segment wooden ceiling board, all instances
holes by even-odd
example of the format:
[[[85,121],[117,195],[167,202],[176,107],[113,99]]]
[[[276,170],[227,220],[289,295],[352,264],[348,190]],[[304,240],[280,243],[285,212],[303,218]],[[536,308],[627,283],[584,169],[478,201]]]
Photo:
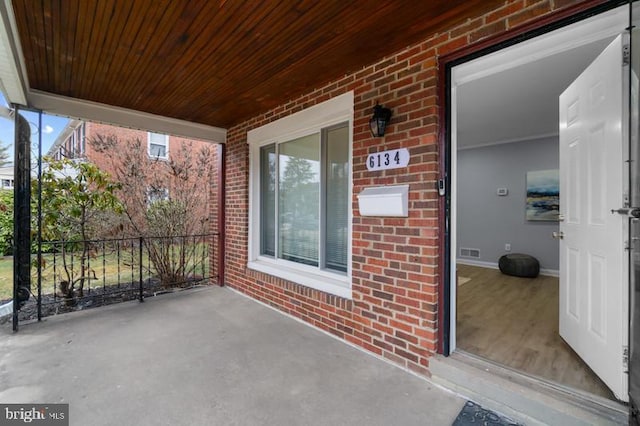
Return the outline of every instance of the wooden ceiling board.
[[[78,12],[79,6],[75,0],[69,0],[67,3],[71,5],[67,8],[68,13],[63,16],[61,25],[65,26],[76,27],[78,24]],[[74,62],[76,58],[72,56],[66,56],[63,58],[67,63],[64,72],[62,83],[61,90],[68,92],[73,82],[72,78],[73,76],[72,69],[73,71]],[[71,50],[75,50],[76,32],[68,31],[65,35],[63,42],[66,47],[65,51]]]
[[[110,32],[108,21],[111,17],[114,4],[113,0],[98,1],[95,14],[82,17],[90,24],[84,33],[79,33],[78,37],[85,37],[89,38],[88,49],[84,52],[64,52],[67,54],[77,56],[78,60],[83,64],[82,71],[76,76],[76,85],[69,92],[68,96],[88,99],[93,101],[97,101],[97,96],[87,96],[86,93],[89,93],[94,81],[101,78],[96,72],[99,65],[102,61],[109,60],[104,55],[103,51],[105,40]]]
[[[131,76],[133,71],[144,66],[141,62],[147,44],[154,35],[154,29],[149,25],[144,25],[153,19],[157,16],[138,8],[132,8],[125,26],[123,27],[122,34],[119,39],[114,36],[114,39],[117,43],[117,49],[113,59],[110,63],[105,77],[107,86],[114,88],[114,93],[127,93],[125,85],[134,81]],[[126,105],[126,100],[122,96],[120,106]],[[157,15],[161,12],[160,8],[153,10]]]
[[[91,81],[91,85],[89,90],[93,91],[105,86],[109,88],[111,72],[110,67],[117,61],[119,48],[122,44],[123,37],[127,32],[125,28],[133,22],[131,14],[133,7],[131,2],[129,4],[115,9],[106,25],[109,29],[108,34],[109,37],[105,39],[103,47],[102,58],[96,65],[97,70],[95,73],[96,77]],[[142,23],[138,22],[138,29]]]
[[[153,94],[148,92],[149,87],[164,72],[174,71],[174,65],[168,61],[163,52],[167,52],[164,46],[168,44],[176,50],[180,50],[180,46],[170,43],[176,16],[180,13],[183,7],[187,7],[189,2],[178,2],[174,1],[167,4],[155,25],[153,33],[145,35],[149,37],[145,46],[133,45],[137,52],[141,52],[136,61],[129,70],[119,93],[119,97],[126,103],[140,103],[144,105],[144,100],[150,100]],[[143,27],[151,25],[152,19],[145,19]],[[146,82],[144,85],[138,84],[142,81]]]
[[[73,48],[73,60],[71,69],[72,79],[71,83],[67,88],[67,96],[71,96],[72,86],[83,73],[87,62],[86,58],[90,55],[90,38],[82,35],[89,33],[93,25],[93,21],[85,17],[92,16],[96,16],[97,6],[96,2],[90,2],[78,0],[77,6],[78,8],[78,16],[76,22],[75,40]]]
[[[250,47],[241,51],[235,48],[238,39],[246,37],[246,33],[250,33],[255,23],[268,17],[269,8],[262,8],[257,12],[253,12],[249,9],[237,11],[244,25],[225,19],[223,14],[219,15],[220,22],[219,26],[221,35],[225,33],[225,37],[217,37],[211,40],[201,33],[197,37],[205,42],[192,48],[191,45],[187,52],[191,52],[192,58],[187,55],[176,57],[175,67],[183,74],[185,78],[178,79],[174,78],[175,72],[167,72],[163,78],[153,85],[152,90],[159,92],[169,90],[190,93],[199,96],[206,94],[213,87],[220,84],[224,81],[224,77],[219,70],[226,66],[229,61],[235,58],[245,56]],[[172,103],[171,99],[166,99],[158,105],[168,107]],[[189,64],[188,73],[187,68],[184,64]],[[208,82],[203,86],[202,81]],[[216,95],[217,91],[210,94]]]
[[[302,34],[309,23],[297,18],[298,12],[292,11],[286,15],[276,14],[273,9],[271,14],[256,22],[251,31],[243,31],[240,37],[251,37],[255,34],[259,39],[250,44],[239,54],[229,49],[221,55],[212,71],[212,76],[221,81],[227,80],[229,91],[218,91],[216,98],[223,99],[223,103],[234,101],[237,96],[232,88],[242,85],[249,87],[256,87],[273,75],[288,67],[306,52],[312,52],[319,47],[319,43],[306,35]],[[273,52],[268,49],[269,45],[282,46],[292,46],[291,40],[299,39],[294,48],[288,49],[280,56],[273,55]],[[200,85],[198,79],[190,79],[181,89],[187,92],[198,91]],[[278,18],[292,23],[283,31],[274,31]],[[254,101],[260,102],[261,98]]]
[[[383,57],[500,4],[503,0],[344,0],[328,1],[306,0],[236,1],[188,0],[12,0],[30,88],[46,92],[219,127],[227,127],[284,103],[291,99],[378,60]]]

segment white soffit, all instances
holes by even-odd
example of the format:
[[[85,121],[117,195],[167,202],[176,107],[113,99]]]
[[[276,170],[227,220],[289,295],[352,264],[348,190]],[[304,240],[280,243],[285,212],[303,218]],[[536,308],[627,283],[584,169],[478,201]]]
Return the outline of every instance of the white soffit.
[[[118,107],[56,95],[40,91],[30,90],[28,96],[29,106],[51,114],[66,116],[83,120],[154,132],[219,143],[226,143],[226,129],[152,114]]]
[[[466,83],[503,71],[516,67],[581,46],[614,36],[621,32],[628,21],[628,5],[624,5],[617,8],[565,27],[542,36],[537,37],[510,47],[454,67],[452,71],[452,79],[457,86]],[[527,48],[527,55],[522,55],[523,47]]]
[[[16,28],[14,15],[10,0],[5,0],[0,3],[0,89],[4,95],[8,103],[15,104],[26,105],[27,103],[20,65],[19,50],[15,44],[16,37],[13,31]]]

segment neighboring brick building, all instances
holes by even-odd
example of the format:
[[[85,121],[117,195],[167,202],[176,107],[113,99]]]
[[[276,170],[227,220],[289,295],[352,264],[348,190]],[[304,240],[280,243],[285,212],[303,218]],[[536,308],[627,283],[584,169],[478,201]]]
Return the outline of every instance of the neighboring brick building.
[[[46,155],[55,159],[86,159],[97,165],[103,170],[113,174],[113,163],[109,154],[97,150],[89,141],[98,136],[113,136],[120,142],[139,140],[146,144],[150,160],[170,160],[172,152],[177,152],[180,147],[188,145],[194,152],[204,147],[213,147],[210,142],[202,141],[175,136],[119,127],[111,125],[77,120],[70,120],[68,124],[51,146]]]
[[[173,199],[184,195],[185,185],[180,186],[181,180],[172,176],[177,166],[191,169],[189,187],[197,187],[203,190],[197,194],[199,198],[193,205],[194,215],[208,221],[210,199],[209,195],[215,171],[216,159],[216,149],[210,142],[119,127],[105,124],[75,120],[71,120],[46,154],[55,159],[77,159],[90,161],[117,180],[119,175],[126,174],[122,169],[127,162],[131,165],[141,166],[136,173],[144,177],[143,194],[135,194],[130,186],[120,193],[120,197],[131,203],[137,201],[140,207],[149,202],[160,199]],[[196,178],[194,171],[199,155],[204,150],[208,151],[209,158],[207,178]],[[135,212],[141,213],[142,208],[132,208],[135,220]],[[205,229],[207,233],[211,228],[207,225]],[[135,159],[136,152],[141,157]]]

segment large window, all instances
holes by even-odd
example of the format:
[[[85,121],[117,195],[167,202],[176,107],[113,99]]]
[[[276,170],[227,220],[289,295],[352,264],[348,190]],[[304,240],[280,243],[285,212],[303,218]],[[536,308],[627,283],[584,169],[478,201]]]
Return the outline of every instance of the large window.
[[[352,107],[342,99],[343,113],[337,114],[330,120],[324,120],[323,109],[315,108],[319,115],[298,113],[281,123],[272,124],[266,129],[249,135],[249,142],[252,147],[252,186],[250,227],[251,231],[250,267],[338,295],[350,297],[349,263],[350,257],[350,134]],[[273,138],[267,137],[280,131],[285,135]],[[326,111],[330,111],[331,101],[324,106]],[[317,125],[309,126],[310,122]]]
[[[348,228],[348,198],[349,134],[347,124],[342,124],[333,128],[324,129],[319,132],[277,144],[261,147],[261,165],[260,178],[262,191],[261,216],[262,220],[261,245],[261,255],[271,256],[290,261],[336,271],[347,272]]]

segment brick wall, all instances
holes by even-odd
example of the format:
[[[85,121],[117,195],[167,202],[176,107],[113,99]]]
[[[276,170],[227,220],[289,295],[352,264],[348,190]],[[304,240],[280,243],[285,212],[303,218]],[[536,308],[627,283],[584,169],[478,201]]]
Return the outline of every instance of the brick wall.
[[[227,137],[226,224],[226,281],[227,285],[415,372],[428,375],[429,357],[436,351],[438,328],[438,198],[436,187],[438,172],[438,106],[437,58],[484,38],[495,35],[577,1],[510,1],[488,13],[462,23],[446,32],[435,34],[424,41],[384,58],[357,72],[348,75],[230,129]],[[247,269],[248,209],[248,160],[247,131],[304,109],[351,90],[355,92],[353,144],[353,205],[352,300],[344,299]],[[410,184],[409,218],[375,218],[359,216],[356,196],[364,187],[391,184]],[[411,158],[408,168],[368,173],[365,164],[366,154],[403,147],[409,149]],[[367,126],[376,100],[394,112],[385,138],[372,138]]]
[[[213,233],[217,231],[217,213],[210,197],[215,196],[217,189],[215,184],[217,165],[217,145],[207,141],[191,139],[169,135],[169,159],[182,159],[179,164],[189,158],[190,164],[194,165],[201,149],[206,147],[210,149],[211,180],[195,176],[194,166],[190,172],[191,178],[185,183],[171,177],[170,166],[168,162],[152,159],[147,155],[148,131],[130,129],[107,124],[92,122],[85,122],[85,149],[83,157],[95,164],[101,169],[117,179],[116,169],[121,167],[125,161],[129,162],[135,154],[128,146],[128,142],[139,140],[143,151],[140,158],[133,160],[134,163],[147,168],[144,172],[147,177],[143,185],[127,186],[121,191],[118,195],[122,201],[129,204],[131,218],[138,223],[145,222],[143,217],[146,206],[146,188],[156,183],[167,184],[170,194],[188,193],[182,190],[186,186],[196,189],[197,197],[186,197],[191,203],[190,210],[193,218],[209,220],[204,229],[190,230],[189,233]],[[117,138],[116,147],[105,150],[99,150],[90,142],[100,136]],[[211,237],[210,245],[211,249],[211,259],[215,259],[217,239]],[[57,152],[63,152],[70,136],[50,156],[55,156]],[[217,265],[213,263],[212,276],[218,274]],[[190,153],[188,158],[182,151],[183,147]],[[114,224],[114,232],[118,232],[119,224]],[[176,188],[170,187],[176,182]],[[159,175],[162,179],[158,180]]]
[[[132,129],[92,122],[86,122],[85,135],[87,142],[85,146],[86,157],[100,168],[112,174],[114,173],[114,167],[112,155],[107,152],[97,152],[88,141],[98,135],[111,135],[117,137],[119,141],[134,140],[139,139],[146,148],[148,141],[148,135],[146,131]],[[211,151],[215,152],[215,144],[209,142],[169,135],[169,158],[178,152],[179,147],[185,144],[191,144],[192,149],[196,151],[205,146],[210,146]]]
[[[85,145],[85,154],[86,158],[96,165],[102,170],[106,171],[113,176],[114,174],[114,166],[111,155],[107,152],[99,152],[94,149],[89,141],[98,135],[111,135],[115,136],[120,140],[134,140],[138,138],[146,143],[147,139],[147,133],[143,131],[119,127],[100,123],[86,122],[85,127],[85,137],[87,141]]]

